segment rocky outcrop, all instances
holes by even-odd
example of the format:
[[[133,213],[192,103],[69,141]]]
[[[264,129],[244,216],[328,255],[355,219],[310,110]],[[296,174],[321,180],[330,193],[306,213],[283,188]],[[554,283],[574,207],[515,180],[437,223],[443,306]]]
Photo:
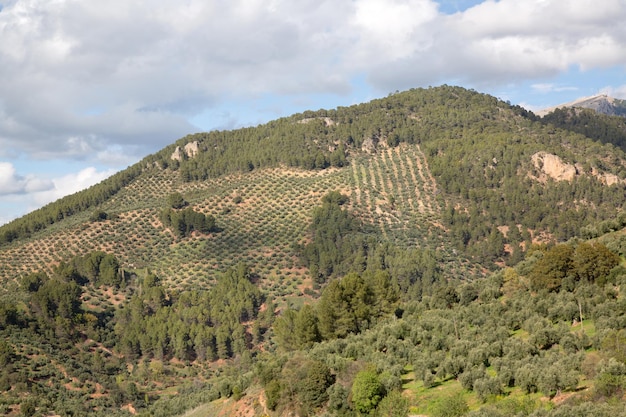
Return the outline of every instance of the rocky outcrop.
[[[192,158],[196,156],[199,150],[199,145],[198,141],[194,141],[194,142],[187,143],[184,148],[184,150],[186,154],[189,158]]]
[[[571,181],[576,177],[580,175],[589,175],[595,177],[602,183],[609,186],[616,184],[624,184],[626,181],[614,174],[600,171],[596,167],[592,168],[590,172],[585,173],[582,167],[578,164],[574,165],[564,162],[559,156],[541,151],[532,155],[531,160],[535,169],[535,174],[531,173],[528,175],[534,179],[541,182],[545,182],[549,179],[556,181]]]
[[[371,154],[376,153],[377,146],[378,142],[377,138],[371,137],[367,137],[363,142],[361,148],[362,151]]]
[[[623,183],[624,181],[622,180],[616,175],[615,174],[599,172],[596,168],[592,168],[592,172],[591,173],[603,183],[610,186],[614,184]]]
[[[536,178],[541,181],[545,181],[548,177],[556,181],[572,181],[577,174],[578,176],[578,169],[573,165],[564,162],[559,156],[547,153],[542,151],[543,152],[538,152],[531,156],[531,160],[536,169],[540,172],[540,175]]]
[[[604,174],[601,179],[605,184],[610,186],[611,185],[621,183],[623,182],[617,175],[608,173],[604,173]]]
[[[318,117],[314,118],[305,118],[298,121],[297,123],[303,124],[307,124],[315,120],[322,120],[327,127],[329,126],[333,126],[337,124],[335,121],[328,117]]]
[[[199,150],[199,145],[198,141],[197,141],[187,143],[184,147],[177,146],[174,152],[172,154],[170,159],[180,161],[185,157],[189,158],[193,158],[198,154]]]
[[[181,161],[183,158],[183,152],[180,146],[177,146],[173,153],[172,152],[171,159],[174,160]]]

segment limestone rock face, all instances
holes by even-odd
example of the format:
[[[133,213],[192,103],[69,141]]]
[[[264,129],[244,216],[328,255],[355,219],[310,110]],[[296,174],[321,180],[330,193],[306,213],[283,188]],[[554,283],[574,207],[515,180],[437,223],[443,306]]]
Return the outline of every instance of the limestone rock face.
[[[530,177],[541,182],[545,182],[549,179],[556,181],[571,181],[576,177],[580,175],[589,175],[596,178],[602,183],[608,186],[616,184],[624,184],[626,181],[614,174],[600,171],[596,168],[592,168],[590,172],[585,173],[583,168],[580,164],[574,165],[564,162],[559,156],[541,151],[532,155],[531,160],[535,168],[540,173],[537,175],[529,174]]]
[[[533,163],[536,169],[540,171],[545,177],[550,178],[556,181],[571,181],[579,173],[575,166],[564,162],[559,156],[543,152],[538,152],[531,157]]]
[[[192,158],[198,154],[199,150],[199,145],[198,141],[194,141],[186,144],[182,149],[179,145],[172,154],[170,159],[180,161],[185,157]]]
[[[173,160],[181,161],[182,159],[182,151],[180,146],[177,146],[174,152],[172,153],[171,158]]]
[[[615,184],[621,183],[623,182],[617,175],[609,173],[604,173],[601,179],[605,184],[609,186]]]
[[[377,139],[372,137],[367,137],[363,142],[361,148],[362,151],[371,154],[375,153],[377,148],[377,143],[378,143]]]
[[[185,152],[189,158],[192,158],[196,156],[199,150],[199,145],[198,141],[194,141],[194,142],[187,143],[184,148]]]

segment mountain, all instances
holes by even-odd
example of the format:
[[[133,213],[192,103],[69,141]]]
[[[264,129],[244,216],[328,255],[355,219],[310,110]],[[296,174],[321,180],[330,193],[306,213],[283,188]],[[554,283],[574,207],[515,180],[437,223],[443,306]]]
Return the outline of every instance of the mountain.
[[[573,108],[590,109],[600,114],[612,116],[619,116],[626,117],[626,100],[617,99],[604,94],[600,94],[592,96],[580,98],[571,102],[559,105],[536,112],[538,116],[543,116],[559,108]]]
[[[590,134],[576,129],[570,116],[551,121],[487,95],[455,86],[411,90],[350,107],[304,112],[250,128],[189,135],[88,190],[71,195],[0,227],[0,334],[0,406],[5,414],[144,415],[179,415],[198,405],[203,414],[222,412],[278,415],[282,413],[351,415],[383,409],[402,389],[414,411],[438,416],[437,404],[450,408],[457,399],[473,408],[524,407],[539,414],[544,407],[533,394],[539,391],[550,397],[605,386],[596,399],[576,396],[577,401],[616,414],[615,406],[601,400],[622,390],[621,321],[623,297],[619,289],[626,272],[620,265],[624,250],[626,158],[619,135],[608,135],[614,118],[586,113]],[[571,322],[582,318],[586,331],[580,332]],[[550,365],[550,378],[538,376]],[[446,394],[463,392],[456,400]],[[448,389],[435,395],[438,385]]]

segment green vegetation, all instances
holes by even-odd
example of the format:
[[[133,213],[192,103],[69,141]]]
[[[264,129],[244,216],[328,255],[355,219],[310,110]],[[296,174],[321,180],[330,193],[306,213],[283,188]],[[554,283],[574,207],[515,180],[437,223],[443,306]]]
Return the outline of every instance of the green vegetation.
[[[563,108],[559,108],[544,116],[541,120],[543,123],[550,124],[556,127],[567,129],[598,141],[602,143],[610,143],[626,151],[626,121],[625,114],[618,116],[611,116],[599,114],[593,110],[589,109]]]
[[[626,413],[622,400],[626,387],[626,298],[624,183],[626,164],[618,119],[598,117],[582,112],[537,119],[533,114],[474,91],[447,86],[407,91],[357,106],[299,114],[253,128],[190,135],[90,190],[65,198],[0,229],[0,415],[111,415],[170,416],[191,415],[406,416],[410,413],[432,416],[611,416]],[[575,170],[568,180],[552,175],[539,155],[555,155]],[[172,159],[174,148],[198,141],[199,154]]]
[[[352,401],[354,409],[360,413],[367,414],[375,410],[385,393],[384,387],[375,371],[370,371],[366,370],[358,373],[355,377],[352,386]]]
[[[240,265],[235,269],[227,271],[210,291],[206,292],[191,291],[175,296],[166,292],[155,275],[149,274],[144,278],[139,292],[130,299],[127,305],[117,311],[113,321],[118,350],[128,358],[153,357],[159,360],[175,358],[183,361],[196,359],[212,361],[219,358],[223,359],[244,353],[249,347],[248,341],[251,337],[242,326],[243,322],[256,319],[263,298],[257,287],[250,282],[250,273],[244,265]]]
[[[161,214],[160,218],[164,226],[169,228],[180,238],[189,237],[193,231],[205,234],[216,231],[215,218],[211,215],[206,215],[196,212],[191,208],[188,208],[178,211],[170,209],[165,209]]]

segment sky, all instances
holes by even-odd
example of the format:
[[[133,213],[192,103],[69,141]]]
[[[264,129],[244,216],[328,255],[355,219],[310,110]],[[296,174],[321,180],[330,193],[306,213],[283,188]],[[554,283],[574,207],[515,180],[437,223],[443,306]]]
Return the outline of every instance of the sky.
[[[447,84],[472,88],[535,111],[602,92],[626,100],[626,0],[287,0],[109,0],[105,3],[86,0],[0,0],[0,225],[52,201],[96,183],[190,133],[252,126],[306,110],[328,109],[360,103],[406,89]]]

